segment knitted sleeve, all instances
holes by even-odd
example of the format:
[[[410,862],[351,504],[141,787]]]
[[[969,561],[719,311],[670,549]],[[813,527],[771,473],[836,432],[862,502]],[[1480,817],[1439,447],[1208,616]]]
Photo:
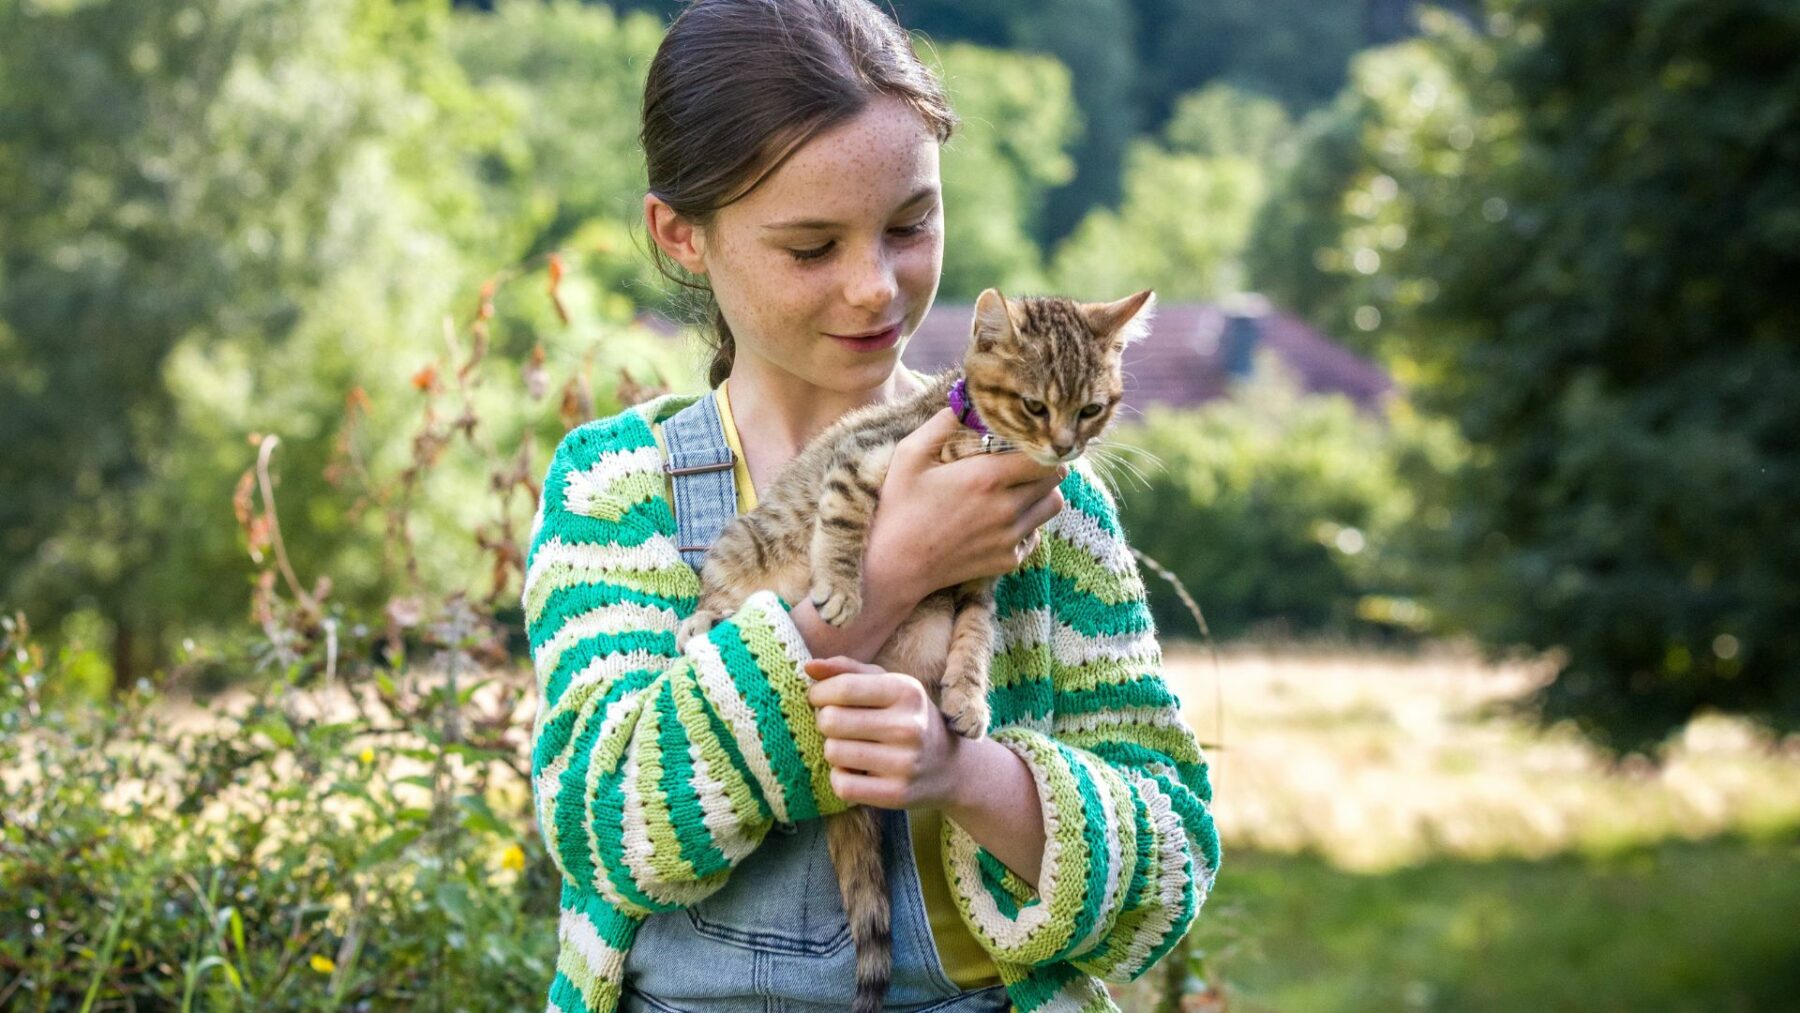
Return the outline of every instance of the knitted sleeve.
[[[534,802],[547,850],[567,882],[596,891],[618,910],[639,916],[690,905],[722,886],[732,867],[752,853],[775,821],[796,822],[848,808],[831,790],[820,736],[805,694],[811,680],[798,666],[810,656],[781,599],[767,591],[752,595],[736,613],[677,652],[675,630],[696,606],[699,579],[678,555],[658,450],[648,419],[635,410],[576,428],[562,440],[548,469],[530,543],[523,596],[526,629],[539,689],[531,762]]]
[[[1050,715],[1046,721],[1025,721],[992,734],[1026,761],[1038,788],[1047,840],[1035,890],[951,821],[946,821],[946,858],[953,894],[964,917],[999,965],[1034,967],[1062,960],[1105,981],[1127,982],[1145,973],[1184,935],[1209,891],[1220,857],[1206,762],[1162,674],[1161,655],[1136,562],[1123,536],[1111,498],[1080,467],[1062,484],[1067,506],[1045,529],[1036,577],[1049,581],[1049,645],[1025,645],[1022,654],[1048,654]]]

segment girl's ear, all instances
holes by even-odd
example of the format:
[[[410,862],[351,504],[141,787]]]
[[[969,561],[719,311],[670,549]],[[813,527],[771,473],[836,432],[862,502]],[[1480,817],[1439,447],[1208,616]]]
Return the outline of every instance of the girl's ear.
[[[976,301],[972,328],[974,341],[978,351],[988,352],[997,342],[1008,339],[1014,333],[1008,307],[1004,296],[998,289],[990,288],[983,291]]]
[[[703,230],[682,217],[669,205],[654,194],[646,193],[644,200],[644,218],[649,235],[662,251],[692,274],[703,275],[707,273],[705,259],[705,239]]]
[[[1113,342],[1122,346],[1140,340],[1148,334],[1150,322],[1155,311],[1156,301],[1153,290],[1146,289],[1116,301],[1108,303],[1082,304],[1095,336],[1102,338],[1112,337]]]

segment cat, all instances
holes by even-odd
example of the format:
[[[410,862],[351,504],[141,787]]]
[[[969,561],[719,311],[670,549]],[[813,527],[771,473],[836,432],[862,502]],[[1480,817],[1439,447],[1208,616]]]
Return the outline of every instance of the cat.
[[[949,404],[967,427],[945,443],[939,457],[945,463],[993,449],[1023,452],[1045,466],[1075,461],[1111,421],[1122,394],[1121,350],[1146,332],[1155,294],[1147,289],[1111,303],[1086,303],[1063,297],[1008,298],[991,287],[978,297],[962,367],[929,377],[923,390],[903,400],[854,409],[818,435],[782,470],[755,509],[734,519],[711,546],[702,565],[700,607],[679,629],[679,644],[704,633],[757,589],[772,588],[790,603],[807,594],[824,621],[841,626],[856,618],[862,607],[861,567],[868,530],[896,444]],[[973,739],[987,733],[989,660],[995,645],[993,577],[940,590],[925,599],[878,652],[873,664],[919,678],[957,735]],[[891,927],[878,821],[870,808],[859,806],[826,818],[827,841],[856,948],[855,1013],[878,1012],[891,977]]]

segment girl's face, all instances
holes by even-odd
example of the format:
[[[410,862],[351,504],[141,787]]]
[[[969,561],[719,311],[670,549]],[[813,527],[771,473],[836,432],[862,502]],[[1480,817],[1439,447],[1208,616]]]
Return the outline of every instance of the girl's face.
[[[882,385],[893,372],[906,339],[914,332],[934,298],[941,272],[943,239],[938,141],[921,116],[900,100],[882,96],[855,117],[812,137],[748,195],[722,208],[694,242],[716,298],[737,342],[734,370],[775,368],[809,385],[854,395]]]

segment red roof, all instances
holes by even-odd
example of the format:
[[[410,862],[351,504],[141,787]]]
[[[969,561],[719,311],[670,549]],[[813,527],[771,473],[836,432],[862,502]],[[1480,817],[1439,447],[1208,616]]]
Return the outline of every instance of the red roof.
[[[1228,365],[1230,341],[1223,340],[1231,314],[1216,304],[1189,303],[1159,306],[1152,320],[1150,334],[1125,350],[1126,405],[1139,410],[1151,404],[1191,406],[1226,393],[1232,378]],[[1246,324],[1255,325],[1254,348],[1273,353],[1295,376],[1308,393],[1343,393],[1364,410],[1376,410],[1395,385],[1379,366],[1344,348],[1291,314],[1251,302],[1243,312]],[[934,372],[958,363],[967,344],[974,305],[935,303],[908,343],[903,358],[911,368]]]

